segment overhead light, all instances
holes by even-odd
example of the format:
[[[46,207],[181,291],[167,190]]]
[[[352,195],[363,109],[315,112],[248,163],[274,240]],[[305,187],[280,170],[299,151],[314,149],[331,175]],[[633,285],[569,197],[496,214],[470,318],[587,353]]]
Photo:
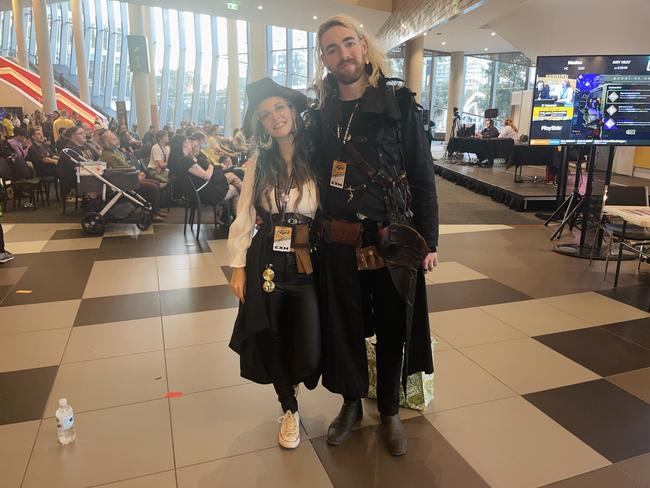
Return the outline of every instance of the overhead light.
[[[442,46],[446,45],[446,41],[442,41],[441,45],[444,45]]]
[[[496,32],[492,32],[491,35],[492,36],[496,36]]]
[[[363,28],[364,26],[364,24],[360,24],[360,27]]]
[[[425,32],[424,31],[423,36],[426,36],[427,34],[427,32]]]
[[[261,5],[260,4],[257,8],[259,9],[257,10],[263,10],[263,6]]]
[[[319,17],[315,15],[311,18],[313,18],[313,20],[317,20],[318,18]]]
[[[485,49],[484,47],[484,51],[488,51],[488,50],[487,46]]]

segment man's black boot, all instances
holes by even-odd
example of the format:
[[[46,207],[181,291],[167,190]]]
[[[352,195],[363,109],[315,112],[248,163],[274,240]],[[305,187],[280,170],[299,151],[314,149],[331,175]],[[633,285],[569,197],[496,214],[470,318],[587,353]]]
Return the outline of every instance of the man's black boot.
[[[407,453],[408,447],[407,435],[398,414],[394,415],[388,416],[381,415],[381,419],[386,446],[389,453],[394,456],[400,456]]]
[[[361,399],[356,399],[349,402],[344,402],[339,413],[330,425],[327,434],[327,443],[333,446],[337,446],[345,442],[350,435],[354,424],[362,419],[363,415],[362,404]]]

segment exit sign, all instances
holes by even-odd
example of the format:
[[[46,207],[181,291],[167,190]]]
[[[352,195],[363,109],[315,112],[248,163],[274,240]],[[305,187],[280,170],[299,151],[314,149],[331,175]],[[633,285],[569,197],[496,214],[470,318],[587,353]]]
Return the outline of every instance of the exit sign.
[[[227,2],[226,4],[226,8],[230,10],[237,11],[239,10],[239,4],[234,2]]]

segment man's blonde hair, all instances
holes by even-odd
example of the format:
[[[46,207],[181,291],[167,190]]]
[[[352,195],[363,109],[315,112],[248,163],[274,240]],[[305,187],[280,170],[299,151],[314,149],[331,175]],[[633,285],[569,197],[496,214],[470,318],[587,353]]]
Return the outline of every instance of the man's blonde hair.
[[[318,96],[319,106],[322,105],[325,99],[331,90],[325,77],[326,73],[326,68],[323,63],[320,55],[324,54],[323,47],[321,44],[322,37],[330,28],[338,26],[346,28],[353,31],[360,40],[365,40],[367,45],[367,52],[364,58],[364,62],[370,64],[372,68],[371,72],[368,76],[368,85],[375,87],[378,85],[381,76],[385,75],[389,75],[389,68],[387,58],[376,39],[364,31],[358,22],[351,17],[340,14],[331,17],[322,23],[318,29],[316,53],[319,60],[316,65],[315,74],[314,87]]]

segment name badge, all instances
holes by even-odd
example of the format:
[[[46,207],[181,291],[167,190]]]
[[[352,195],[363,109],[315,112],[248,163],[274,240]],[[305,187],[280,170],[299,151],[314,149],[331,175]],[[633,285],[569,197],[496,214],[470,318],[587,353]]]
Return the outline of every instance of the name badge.
[[[344,184],[347,167],[347,163],[336,160],[334,160],[332,164],[332,171],[331,175],[330,186],[337,188],[342,189],[344,188]]]
[[[292,231],[292,227],[280,226],[275,226],[274,230],[273,251],[286,252],[291,252]]]

